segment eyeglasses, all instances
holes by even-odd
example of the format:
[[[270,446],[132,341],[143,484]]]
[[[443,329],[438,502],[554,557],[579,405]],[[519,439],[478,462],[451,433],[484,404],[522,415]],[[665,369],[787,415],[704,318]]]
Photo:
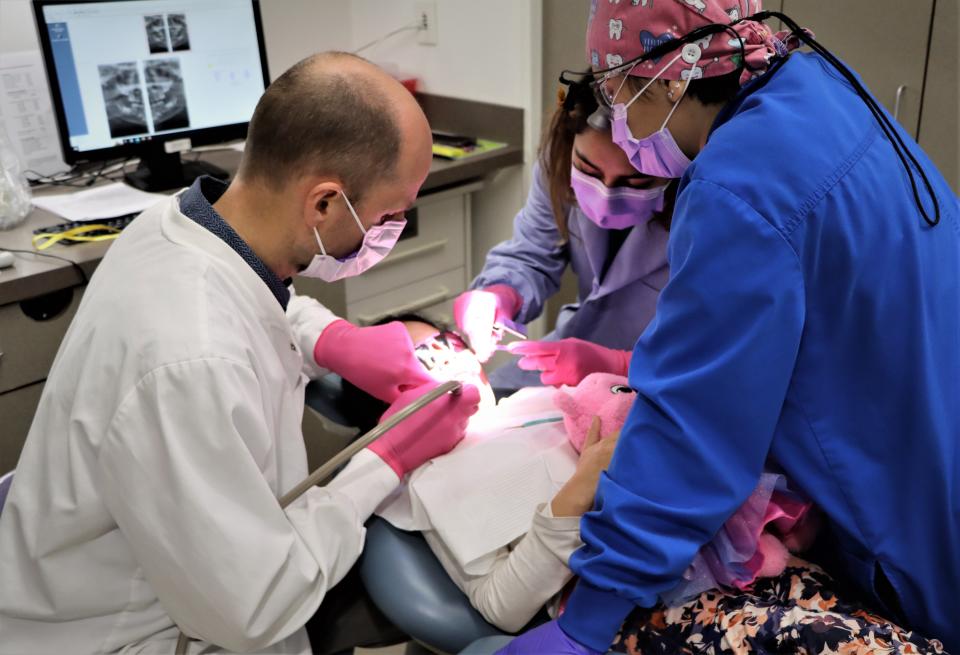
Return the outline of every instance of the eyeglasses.
[[[608,108],[612,109],[615,103],[617,97],[625,84],[627,78],[638,62],[635,61],[604,72],[593,79],[590,84],[598,101]]]
[[[592,94],[599,105],[612,108],[622,82],[618,82],[622,76],[625,79],[636,63],[632,62],[621,66],[596,73],[588,71],[572,71],[566,70],[561,73],[559,82],[568,89],[566,98],[571,99],[576,95],[578,87],[583,92]]]
[[[636,66],[648,58],[642,57],[605,72],[595,78],[595,95],[605,104],[612,109],[618,96],[625,85],[628,78]],[[665,71],[682,58],[695,68],[702,55],[700,47],[694,44],[685,44],[683,49],[664,64],[656,73],[650,77],[642,89],[634,95],[634,99],[645,91],[653,82],[661,77]]]

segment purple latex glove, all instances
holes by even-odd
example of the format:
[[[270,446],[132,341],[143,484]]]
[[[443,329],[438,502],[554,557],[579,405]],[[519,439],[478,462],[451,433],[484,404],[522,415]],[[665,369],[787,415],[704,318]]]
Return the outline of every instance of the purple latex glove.
[[[344,320],[339,320],[330,324],[321,334],[314,346],[314,358],[318,365],[336,373],[367,393],[387,403],[393,403],[404,392],[434,381],[416,357],[413,342],[405,326],[396,321],[382,325],[360,328]]]
[[[553,386],[567,385],[576,386],[589,374],[597,372],[604,372],[626,377],[631,356],[631,352],[612,349],[576,338],[568,338],[557,341],[531,341],[515,342],[508,345],[507,349],[510,353],[522,356],[517,365],[522,370],[541,370],[541,381],[544,385]]]
[[[376,454],[402,478],[405,474],[432,459],[448,452],[464,438],[468,420],[478,409],[480,398],[478,389],[472,385],[465,385],[459,395],[448,394],[435,400],[407,418],[371,444],[368,449]],[[381,423],[437,386],[437,381],[402,393],[381,418]]]
[[[529,631],[517,637],[494,655],[542,655],[548,653],[552,655],[602,655],[600,651],[596,651],[575,641],[564,633],[557,621],[553,620]]]
[[[467,291],[456,298],[454,305],[454,317],[461,334],[467,338],[471,348],[482,363],[491,357],[500,338],[494,329],[494,324],[512,320],[520,310],[523,301],[518,292],[508,285],[498,284],[479,290]]]

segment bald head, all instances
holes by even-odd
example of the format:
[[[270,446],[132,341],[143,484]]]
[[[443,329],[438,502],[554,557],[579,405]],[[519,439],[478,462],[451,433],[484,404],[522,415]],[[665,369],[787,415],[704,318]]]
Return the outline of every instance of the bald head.
[[[272,83],[259,101],[250,124],[240,177],[249,182],[263,182],[276,189],[305,176],[326,176],[339,179],[348,195],[359,200],[374,182],[394,180],[406,160],[414,157],[422,160],[425,142],[429,142],[430,130],[422,111],[412,95],[398,82],[366,60],[348,53],[330,52],[311,56],[294,65]]]

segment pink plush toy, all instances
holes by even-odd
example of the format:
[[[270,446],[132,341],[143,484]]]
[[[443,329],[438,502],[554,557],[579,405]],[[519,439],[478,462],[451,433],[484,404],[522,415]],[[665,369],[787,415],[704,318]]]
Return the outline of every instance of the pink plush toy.
[[[558,391],[554,397],[554,404],[564,413],[564,423],[569,440],[577,452],[581,451],[594,417],[599,417],[601,421],[600,434],[605,437],[621,429],[636,396],[635,392],[629,387],[627,378],[609,373],[594,373],[585,377],[578,386],[573,388],[573,393]]]
[[[788,488],[784,475],[764,472],[757,487],[748,499],[721,528],[713,540],[702,547],[685,573],[679,586],[661,597],[667,605],[678,605],[710,589],[722,586],[744,589],[760,577],[776,577],[785,569],[790,552],[799,552],[810,546],[816,533],[818,518],[809,502]],[[556,393],[554,402],[564,415],[564,423],[571,445],[580,453],[595,416],[601,420],[601,437],[607,437],[621,429],[636,397],[625,377],[607,373],[595,373],[586,376],[572,392],[561,390]]]

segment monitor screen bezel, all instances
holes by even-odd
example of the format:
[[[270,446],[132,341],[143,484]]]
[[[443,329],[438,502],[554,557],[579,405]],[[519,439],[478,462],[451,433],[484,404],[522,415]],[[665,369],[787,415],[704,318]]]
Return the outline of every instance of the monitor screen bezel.
[[[245,138],[249,122],[236,123],[227,125],[186,130],[150,136],[150,140],[138,143],[117,145],[106,148],[78,151],[72,148],[63,105],[59,80],[43,9],[48,6],[79,4],[102,4],[108,2],[129,2],[135,0],[32,0],[37,34],[41,47],[45,70],[58,132],[58,138],[65,164],[74,165],[82,163],[135,157],[162,148],[165,142],[188,138],[193,146],[207,145]],[[260,8],[260,0],[248,0],[252,7],[264,86],[269,86],[270,81]]]

